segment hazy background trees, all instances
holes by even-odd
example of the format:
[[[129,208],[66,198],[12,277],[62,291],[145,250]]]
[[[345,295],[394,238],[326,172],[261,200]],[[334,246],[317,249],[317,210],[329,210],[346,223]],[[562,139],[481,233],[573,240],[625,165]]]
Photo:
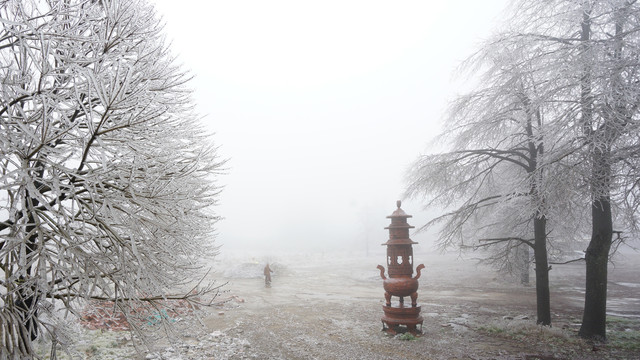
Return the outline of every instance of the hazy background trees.
[[[217,159],[210,135],[202,127],[193,110],[187,83],[189,76],[174,63],[161,34],[162,27],[152,9],[145,1],[16,1],[1,2],[0,77],[2,81],[2,96],[0,100],[0,206],[1,326],[16,337],[14,353],[29,351],[28,344],[44,328],[54,338],[59,331],[56,308],[60,305],[74,313],[89,299],[109,300],[127,315],[133,307],[154,306],[154,302],[169,298],[192,298],[212,289],[206,287],[190,294],[173,293],[202,276],[202,259],[215,253],[213,226],[219,218],[212,209],[220,189],[214,183],[223,163]],[[11,328],[10,319],[21,319],[23,327]]]
[[[592,233],[585,257],[587,267],[585,305],[581,337],[605,338],[607,265],[614,234],[637,235],[638,148],[639,54],[638,22],[640,10],[636,1],[579,1],[555,0],[542,2],[514,1],[508,27],[494,36],[470,62],[484,77],[475,90],[458,98],[448,119],[445,135],[451,140],[445,152],[419,158],[409,176],[408,195],[429,197],[428,205],[442,205],[453,209],[426,225],[442,222],[441,244],[449,244],[499,247],[493,258],[506,264],[516,243],[533,244],[538,284],[538,322],[546,323],[540,312],[540,302],[548,297],[546,248],[556,240],[577,240]]]

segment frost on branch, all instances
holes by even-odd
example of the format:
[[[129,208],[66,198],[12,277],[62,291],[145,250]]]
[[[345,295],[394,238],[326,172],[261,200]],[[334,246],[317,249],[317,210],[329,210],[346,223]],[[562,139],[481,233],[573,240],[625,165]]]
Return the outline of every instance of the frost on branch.
[[[465,249],[490,249],[485,259],[504,270],[511,270],[511,261],[519,259],[516,249],[529,246],[533,248],[537,282],[538,323],[550,324],[548,273],[554,255],[572,247],[583,250],[587,271],[584,319],[581,337],[605,338],[607,266],[609,256],[623,238],[617,235],[624,233],[638,236],[639,180],[640,68],[638,45],[640,38],[640,4],[636,1],[615,1],[579,2],[563,0],[539,2],[514,0],[507,28],[496,34],[464,64],[472,73],[483,75],[474,90],[454,100],[443,137],[448,141],[445,152],[419,157],[409,175],[407,195],[427,198],[427,204],[440,206],[444,212],[424,227],[439,224],[441,247],[454,246]],[[584,243],[591,233],[588,247]]]
[[[32,340],[45,330],[55,337],[55,324],[42,324],[39,315],[46,299],[53,299],[56,305],[76,314],[86,300],[106,300],[127,307],[148,307],[176,291],[187,291],[201,279],[204,260],[217,252],[213,243],[214,225],[219,218],[213,211],[220,189],[214,182],[224,162],[217,160],[216,149],[194,112],[187,83],[190,76],[175,65],[161,34],[162,29],[152,8],[143,1],[15,1],[0,3],[0,78],[2,85],[0,104],[0,263],[2,276],[0,308],[5,319],[19,319]],[[194,290],[203,302],[206,296],[215,296],[218,287],[207,285]],[[183,300],[192,301],[188,293]]]

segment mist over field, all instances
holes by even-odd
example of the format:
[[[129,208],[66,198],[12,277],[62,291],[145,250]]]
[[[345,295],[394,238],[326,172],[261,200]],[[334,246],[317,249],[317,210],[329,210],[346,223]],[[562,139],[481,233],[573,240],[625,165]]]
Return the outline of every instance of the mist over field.
[[[631,359],[640,354],[640,180],[640,1],[506,0],[448,2],[337,0],[310,2],[295,0],[178,2],[171,0],[0,0],[0,249],[0,359],[120,359],[153,360],[268,359]]]

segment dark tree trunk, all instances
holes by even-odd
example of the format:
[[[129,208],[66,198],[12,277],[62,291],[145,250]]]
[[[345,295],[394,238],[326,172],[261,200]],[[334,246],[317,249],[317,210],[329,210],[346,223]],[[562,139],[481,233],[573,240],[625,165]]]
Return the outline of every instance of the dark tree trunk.
[[[625,129],[631,116],[627,111],[626,106],[629,100],[622,95],[627,94],[623,71],[627,64],[622,56],[625,33],[624,26],[627,20],[635,15],[631,9],[633,2],[623,2],[621,7],[615,9],[615,28],[611,66],[610,84],[613,96],[611,101],[607,101],[603,115],[604,123],[593,133],[591,150],[592,154],[592,230],[591,239],[585,255],[586,264],[585,305],[583,315],[583,321],[578,334],[584,338],[605,341],[606,337],[606,314],[608,263],[609,256],[612,244],[613,230],[613,224],[610,193],[612,187],[611,180],[613,173],[612,165],[613,161],[612,150],[616,141]],[[591,21],[583,20],[583,39],[585,39],[585,25]]]
[[[531,188],[531,193],[533,198],[538,204],[539,210],[537,210],[533,219],[534,231],[534,245],[533,243],[535,264],[536,284],[537,316],[537,323],[544,325],[551,325],[549,279],[549,273],[547,247],[546,216],[540,211],[541,204],[544,204],[544,198],[538,191],[539,187],[543,182],[543,171],[539,168],[538,158],[544,154],[544,144],[541,132],[538,134],[534,134],[534,120],[537,125],[538,130],[542,129],[541,113],[539,108],[531,108],[531,103],[527,98],[524,105],[529,109],[526,130],[529,138],[528,145],[529,155],[530,153],[528,172],[532,177]]]
[[[30,234],[25,243],[25,259],[26,267],[24,270],[25,275],[20,277],[19,282],[20,285],[16,292],[16,295],[14,300],[15,310],[23,321],[23,325],[27,330],[32,341],[38,337],[38,303],[41,299],[38,295],[38,289],[35,283],[33,282],[31,260],[38,248],[38,230],[36,227],[36,219],[35,208],[40,204],[35,196],[32,196],[29,190],[25,190],[25,200],[23,206],[27,211],[27,220],[25,226],[25,234]],[[34,168],[37,169],[33,177],[41,178],[43,173],[42,162],[36,161]],[[40,182],[34,181],[37,187],[41,186]]]
[[[611,208],[609,193],[609,179],[611,175],[609,147],[612,141],[606,133],[607,128],[593,129],[593,104],[591,70],[588,59],[591,35],[591,10],[588,6],[584,9],[581,30],[582,51],[585,56],[585,63],[581,80],[581,106],[583,133],[591,141],[592,161],[591,187],[592,197],[592,230],[591,239],[585,255],[586,264],[585,303],[582,324],[578,334],[583,338],[599,340],[606,340],[607,267],[613,232]]]
[[[534,235],[535,239],[534,250],[536,281],[537,315],[537,323],[543,325],[551,325],[550,304],[549,277],[549,270],[547,256],[546,216],[537,217],[537,215],[534,219]]]
[[[16,293],[15,308],[23,320],[23,324],[29,333],[32,341],[38,337],[38,329],[37,320],[38,314],[37,307],[39,299],[37,293],[38,289],[32,281],[32,269],[30,265],[25,270],[26,276],[21,277],[19,281],[26,284],[20,287]],[[36,250],[38,236],[35,229],[35,221],[33,213],[30,211],[28,218],[28,224],[25,228],[27,233],[33,233],[26,241],[25,254],[28,263],[33,254]]]
[[[520,281],[522,285],[529,286],[530,284],[530,246],[526,244],[523,244],[518,247],[518,254],[520,270]]]
[[[585,255],[586,265],[586,280],[585,303],[582,324],[578,334],[584,338],[598,340],[602,341],[606,340],[606,312],[607,290],[608,262],[609,253],[611,246],[613,229],[612,224],[611,206],[608,198],[602,198],[593,202],[592,209],[592,237]]]

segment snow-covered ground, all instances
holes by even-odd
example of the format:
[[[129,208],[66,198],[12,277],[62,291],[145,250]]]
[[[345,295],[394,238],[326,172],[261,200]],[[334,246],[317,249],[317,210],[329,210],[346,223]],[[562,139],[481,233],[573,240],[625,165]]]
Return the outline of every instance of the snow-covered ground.
[[[535,323],[535,287],[523,287],[514,279],[498,275],[494,271],[453,255],[431,254],[415,254],[415,264],[424,263],[426,267],[421,276],[418,302],[424,319],[423,336],[413,341],[402,341],[381,331],[383,288],[376,265],[384,265],[385,257],[383,253],[368,257],[359,257],[346,254],[286,254],[275,255],[227,254],[217,257],[210,276],[219,283],[227,282],[219,299],[228,301],[209,310],[202,320],[203,327],[180,321],[176,325],[179,330],[170,343],[166,339],[157,341],[154,349],[136,355],[126,332],[85,332],[80,349],[85,358],[98,359],[356,359],[439,359],[460,358],[483,359],[523,359],[527,355],[546,355],[548,359],[571,358],[600,358],[604,352],[592,353],[590,346],[574,337],[580,320],[584,291],[584,264],[554,265],[551,275],[551,296],[554,327],[550,329],[537,327]],[[609,271],[609,315],[636,320],[633,326],[640,326],[640,281],[636,274],[640,256],[631,254],[619,260]],[[263,278],[263,269],[267,261],[273,271],[271,287],[266,287]],[[618,350],[606,348],[607,354],[616,358]],[[530,340],[518,339],[517,334],[529,334]]]

